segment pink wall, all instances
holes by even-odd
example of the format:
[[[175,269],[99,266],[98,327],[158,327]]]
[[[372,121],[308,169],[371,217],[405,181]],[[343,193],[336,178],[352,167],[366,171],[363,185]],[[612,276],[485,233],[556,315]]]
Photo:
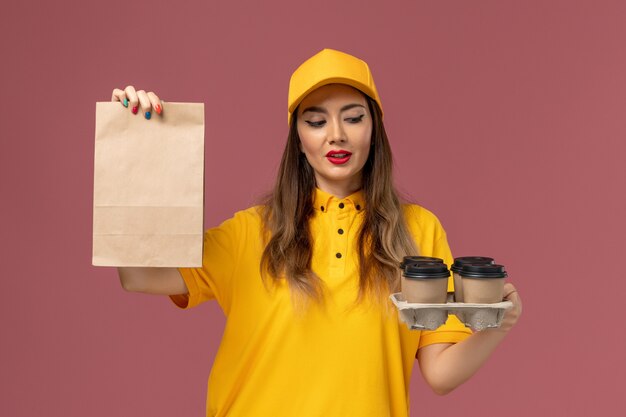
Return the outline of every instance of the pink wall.
[[[324,47],[343,49],[371,63],[386,111],[386,122],[395,152],[399,188],[436,213],[446,226],[455,255],[486,254],[506,264],[523,297],[525,310],[519,325],[473,380],[445,398],[431,394],[416,371],[410,399],[429,415],[583,416],[620,414],[626,363],[621,301],[626,285],[619,272],[625,225],[626,85],[626,3],[619,1],[425,1],[379,2],[356,1],[279,2],[155,1],[41,1],[3,4],[0,42],[2,46],[0,121],[1,136],[2,264],[0,319],[0,415],[9,417],[54,416],[202,416],[207,378],[225,320],[215,304],[208,303],[190,312],[177,311],[165,298],[124,293],[113,269],[91,267],[92,178],[95,101],[109,100],[112,88],[130,84],[158,92],[165,100],[206,102],[206,226],[212,226],[255,201],[271,184],[286,135],[286,98],[289,73],[303,60]],[[239,163],[236,167],[222,154],[234,152]]]

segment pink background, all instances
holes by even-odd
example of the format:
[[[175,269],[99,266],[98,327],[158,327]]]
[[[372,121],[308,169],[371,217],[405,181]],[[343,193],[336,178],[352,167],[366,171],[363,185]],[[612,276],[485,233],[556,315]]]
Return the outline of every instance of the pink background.
[[[491,255],[506,265],[524,300],[524,315],[516,328],[479,373],[449,396],[437,397],[425,386],[417,369],[411,387],[412,415],[516,416],[541,415],[622,415],[626,344],[621,303],[626,286],[620,274],[625,224],[626,86],[626,3],[622,1],[430,1],[368,2],[363,0],[302,2],[234,1],[41,1],[4,3],[1,17],[2,87],[0,91],[2,262],[0,318],[0,415],[9,417],[52,416],[200,416],[204,413],[206,382],[225,321],[215,302],[185,312],[177,310],[166,298],[126,293],[121,289],[114,269],[91,267],[92,194],[95,102],[110,100],[111,89],[129,84],[159,93],[167,101],[206,102],[206,227],[212,226],[251,204],[271,186],[287,131],[286,104],[288,76],[300,62],[326,46],[358,55],[370,63],[384,104],[385,120],[396,158],[398,186],[412,199],[435,212],[446,226],[454,255]]]

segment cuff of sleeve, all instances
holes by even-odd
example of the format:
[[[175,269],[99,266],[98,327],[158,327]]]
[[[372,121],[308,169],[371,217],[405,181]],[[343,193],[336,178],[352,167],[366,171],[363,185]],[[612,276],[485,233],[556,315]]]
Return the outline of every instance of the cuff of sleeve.
[[[448,318],[447,322],[437,330],[431,331],[423,331],[420,338],[419,348],[432,344],[441,343],[457,343],[465,339],[472,334],[472,330],[466,327],[455,315],[451,314]]]
[[[432,344],[443,343],[456,343],[460,342],[465,339],[471,335],[471,331],[445,331],[441,332],[438,332],[420,336],[419,348],[418,349]]]
[[[178,307],[182,309],[185,309],[193,307],[199,304],[199,289],[194,278],[193,274],[191,269],[187,268],[179,268],[178,270],[186,285],[189,294],[185,294],[171,295],[169,296],[172,302]]]

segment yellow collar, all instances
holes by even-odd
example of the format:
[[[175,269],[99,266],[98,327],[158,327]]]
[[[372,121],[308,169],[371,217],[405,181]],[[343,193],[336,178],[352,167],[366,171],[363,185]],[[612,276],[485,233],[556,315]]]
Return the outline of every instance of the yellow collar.
[[[365,197],[363,191],[360,190],[342,199],[337,198],[331,194],[325,192],[316,187],[314,195],[314,206],[315,210],[325,213],[337,210],[353,210],[360,211],[364,209],[365,205]]]

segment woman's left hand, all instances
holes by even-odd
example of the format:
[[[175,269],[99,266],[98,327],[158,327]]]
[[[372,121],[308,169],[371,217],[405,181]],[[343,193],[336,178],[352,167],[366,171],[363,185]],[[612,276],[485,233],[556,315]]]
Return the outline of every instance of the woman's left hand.
[[[511,301],[514,305],[512,307],[506,310],[500,327],[493,330],[498,330],[507,332],[516,324],[520,317],[522,312],[522,302],[518,292],[514,286],[510,283],[505,283],[503,291],[503,301]]]

